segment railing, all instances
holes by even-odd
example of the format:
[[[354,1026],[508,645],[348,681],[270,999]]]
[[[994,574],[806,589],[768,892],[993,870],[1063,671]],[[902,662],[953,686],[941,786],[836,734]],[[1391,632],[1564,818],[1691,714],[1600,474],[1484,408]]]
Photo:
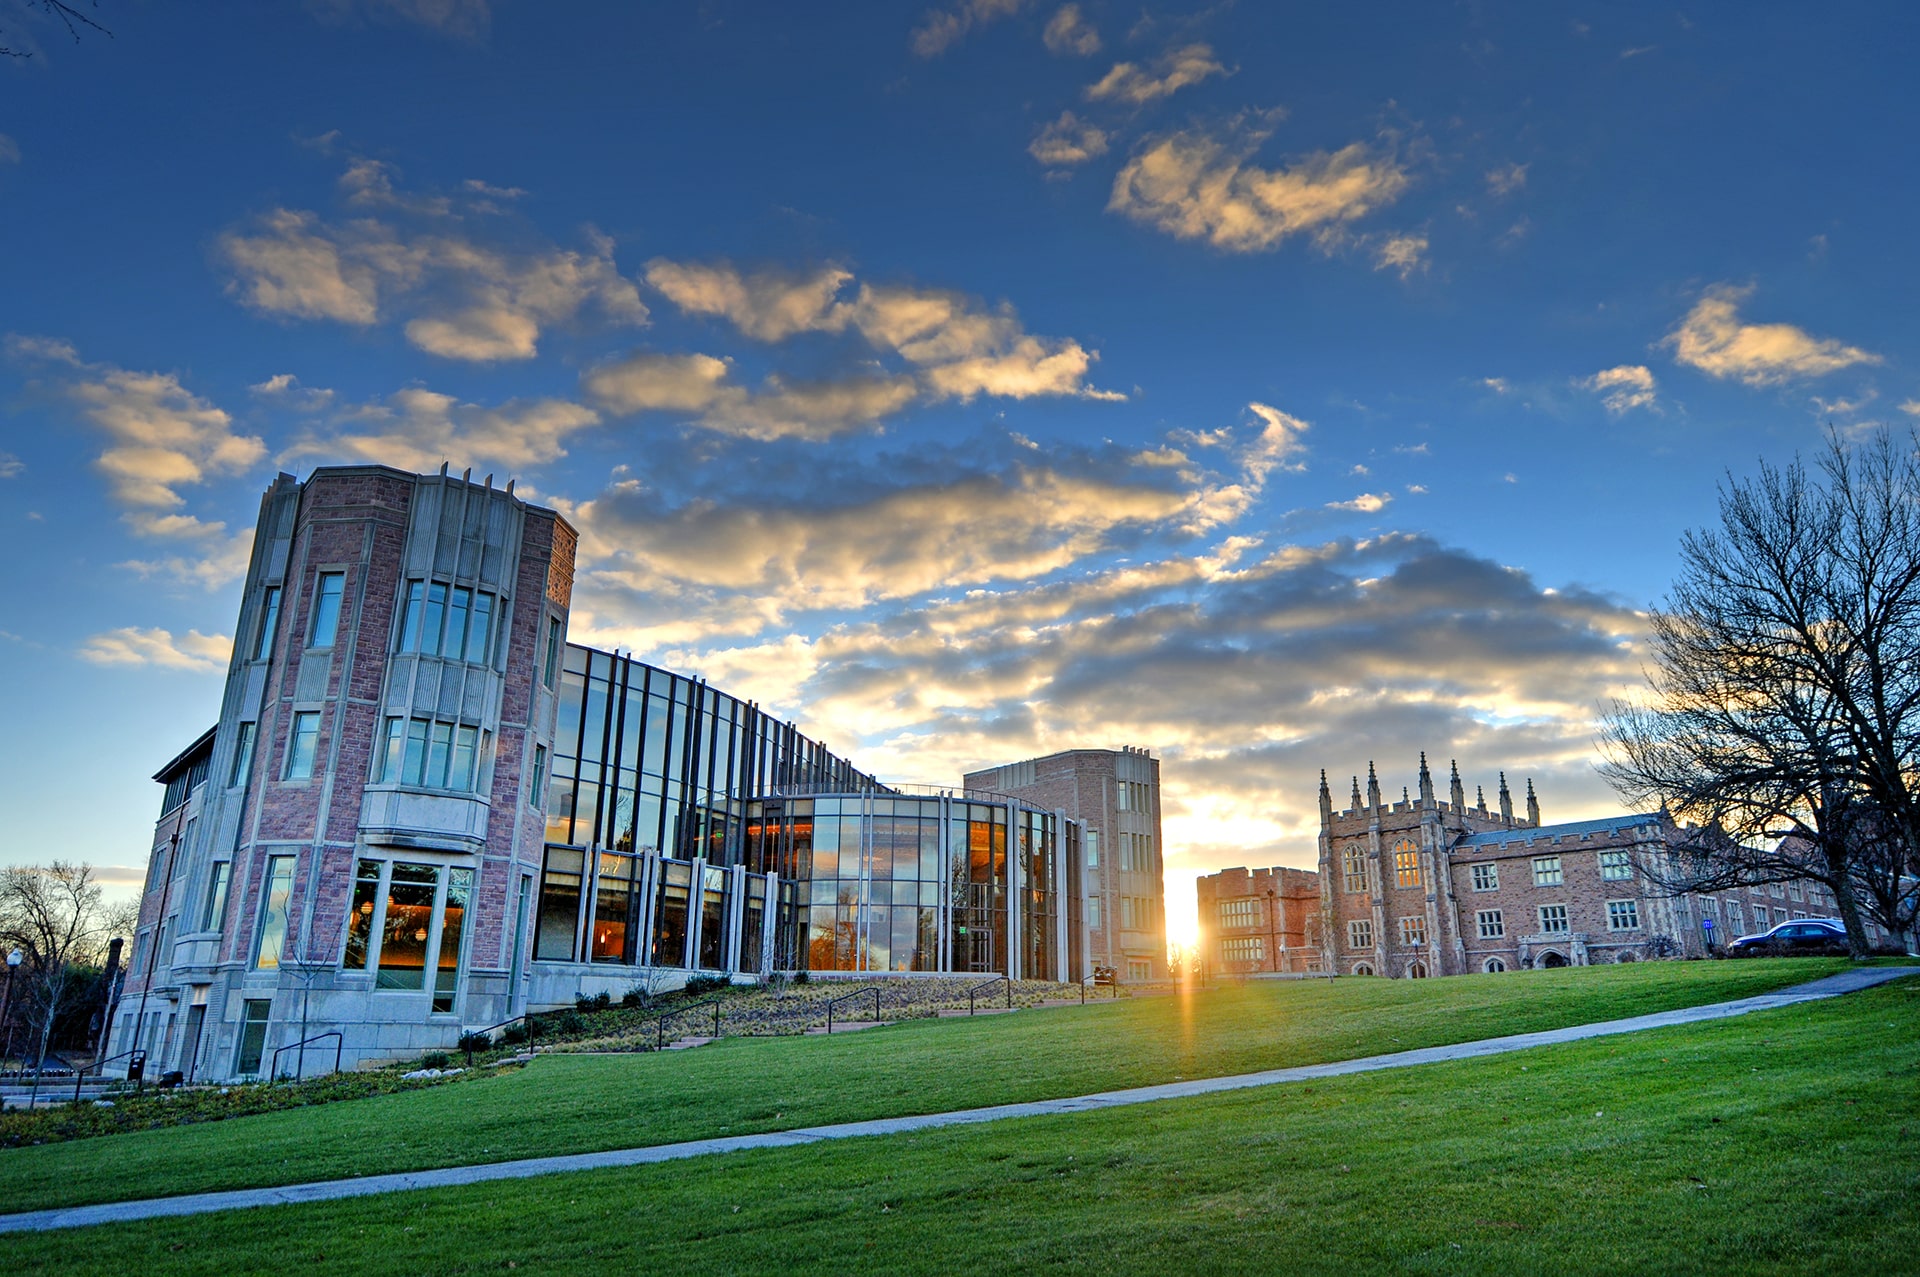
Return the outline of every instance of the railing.
[[[661,1014],[658,1018],[656,1028],[656,1050],[664,1049],[664,1031],[668,1021],[694,1010],[709,1006],[713,1007],[714,1023],[714,1037],[719,1038],[723,998],[713,998],[671,1010]]]
[[[473,1067],[474,1046],[470,1045],[472,1039],[479,1037],[487,1037],[491,1045],[491,1035],[494,1031],[522,1021],[526,1023],[528,1047],[531,1051],[537,1032],[537,1020],[536,1013],[528,1012],[478,1030],[463,1032],[461,1042],[470,1044],[464,1047],[467,1059],[467,1067]]]
[[[1088,987],[1096,989],[1104,987],[1108,989],[1110,998],[1118,1000],[1119,990],[1116,982],[1110,981],[1102,981],[1094,976],[1090,976],[1079,982],[1082,1006],[1088,1001]]]
[[[275,1049],[269,1068],[268,1086],[273,1086],[279,1077],[278,1062],[282,1054],[290,1050],[301,1050],[297,1065],[296,1081],[302,1080],[304,1073],[304,1048],[312,1043],[332,1038],[336,1041],[336,1054],[333,1072],[339,1072],[344,1040],[341,1031],[327,1031]]]
[[[877,1024],[881,1020],[880,1007],[880,986],[872,986],[858,990],[829,999],[826,1004],[827,1014],[827,1032],[830,1036],[833,1031],[834,1008],[838,1003],[865,996],[869,993],[873,995],[873,1022]]]
[[[77,1070],[75,1076],[74,1103],[79,1103],[83,1081],[88,1070],[100,1073],[104,1082],[103,1070],[105,1065],[119,1059],[146,1054],[143,1048],[135,1048],[102,1059]],[[145,1078],[136,1080],[136,1087],[140,1086]]]
[[[1001,974],[969,988],[967,992],[970,1016],[974,1014],[976,994],[997,985],[1004,984],[1006,993],[1006,1005],[1010,1010],[1012,1006],[1011,995],[1011,978]]]

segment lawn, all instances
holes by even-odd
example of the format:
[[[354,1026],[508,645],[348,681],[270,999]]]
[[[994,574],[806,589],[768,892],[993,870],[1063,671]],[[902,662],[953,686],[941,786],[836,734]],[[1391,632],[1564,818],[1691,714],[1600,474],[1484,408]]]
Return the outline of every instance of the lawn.
[[[217,1122],[0,1152],[0,1199],[13,1211],[597,1150],[1072,1095],[1168,1080],[1254,1071],[1570,1025],[1745,996],[1814,978],[1846,965],[1841,961],[1765,960],[1734,963],[1660,963],[1415,982],[1374,980],[1262,982],[1194,994],[961,1020],[914,1022],[835,1037],[727,1040],[694,1050],[664,1054],[542,1057],[526,1069],[477,1082]]]
[[[303,1266],[391,1274],[497,1271],[955,1271],[1412,1273],[1911,1273],[1920,1245],[1920,980],[1813,1005],[1485,1059],[1107,1111],[740,1154],[682,1163],[8,1239],[15,1264],[34,1272],[232,1272]]]

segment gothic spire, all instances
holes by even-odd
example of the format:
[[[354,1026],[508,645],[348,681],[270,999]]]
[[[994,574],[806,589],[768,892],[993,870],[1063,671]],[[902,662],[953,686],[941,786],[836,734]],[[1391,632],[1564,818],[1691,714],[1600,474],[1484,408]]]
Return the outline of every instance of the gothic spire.
[[[1499,788],[1498,793],[1501,817],[1510,824],[1513,819],[1513,808],[1512,799],[1503,770],[1499,775]]]
[[[1459,811],[1465,808],[1464,790],[1457,764],[1457,760],[1450,760],[1451,775],[1450,786],[1450,800],[1454,810]]]
[[[1540,809],[1531,778],[1527,778],[1526,804],[1528,821],[1533,826],[1538,827],[1541,823]]]

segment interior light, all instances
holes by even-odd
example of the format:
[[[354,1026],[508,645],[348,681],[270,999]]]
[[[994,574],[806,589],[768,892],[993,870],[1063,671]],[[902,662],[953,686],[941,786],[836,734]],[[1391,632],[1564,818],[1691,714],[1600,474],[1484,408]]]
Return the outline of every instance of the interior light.
[[[424,942],[427,937],[427,930],[423,927],[416,930],[414,934],[414,939],[420,942]]]

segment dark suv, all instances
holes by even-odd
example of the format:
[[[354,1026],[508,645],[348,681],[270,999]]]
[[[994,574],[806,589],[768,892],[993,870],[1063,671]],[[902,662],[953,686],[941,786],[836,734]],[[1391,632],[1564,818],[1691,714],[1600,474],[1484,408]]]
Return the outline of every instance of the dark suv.
[[[1808,955],[1845,955],[1848,951],[1845,929],[1838,921],[1820,919],[1796,919],[1775,925],[1766,932],[1739,937],[1727,946],[1726,952],[1729,957]]]

